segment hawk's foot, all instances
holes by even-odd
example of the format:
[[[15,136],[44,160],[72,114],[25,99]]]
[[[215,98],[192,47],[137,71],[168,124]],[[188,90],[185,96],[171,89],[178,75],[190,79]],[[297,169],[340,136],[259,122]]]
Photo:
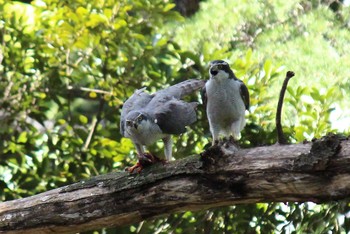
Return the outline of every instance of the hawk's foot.
[[[157,156],[150,153],[144,153],[143,156],[143,158],[147,158],[148,160],[151,164],[161,162],[163,164],[165,164],[167,161],[164,159],[162,159],[158,157]]]
[[[221,142],[221,146],[225,146],[223,147],[228,148],[228,142],[229,140],[225,137],[223,137]]]
[[[230,146],[231,145],[236,146],[234,147],[239,148],[239,145],[238,140],[237,140],[231,135],[229,138],[223,145],[225,148],[229,148]]]
[[[149,166],[155,163],[160,162],[163,164],[167,163],[165,162],[167,161],[149,153],[145,153],[141,155],[139,155],[139,159],[137,163],[134,166],[126,168],[125,170],[131,173],[133,173],[134,170],[137,170],[137,173],[140,173],[144,168]]]
[[[129,171],[127,172],[132,173],[135,171],[133,170],[137,170],[137,173],[139,173],[143,170],[143,166],[142,165],[139,160],[134,166],[125,168],[125,171]]]
[[[226,145],[228,141],[229,140],[225,137],[221,138],[218,139],[214,140],[213,139],[212,147],[217,146],[221,146],[219,147],[223,146],[227,146]]]

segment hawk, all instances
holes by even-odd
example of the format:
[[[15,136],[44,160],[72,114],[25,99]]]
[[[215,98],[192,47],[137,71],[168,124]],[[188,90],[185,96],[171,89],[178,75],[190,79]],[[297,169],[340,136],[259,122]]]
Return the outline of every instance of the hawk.
[[[241,130],[245,127],[245,110],[249,110],[249,93],[245,84],[235,76],[228,63],[222,60],[215,60],[210,63],[209,74],[210,77],[202,91],[203,104],[206,106],[206,110],[213,141],[213,145],[219,143],[219,136],[227,137],[231,136],[236,140],[239,138]]]
[[[149,153],[145,153],[145,146],[150,145],[161,139],[164,141],[164,152],[166,160],[171,160],[172,156],[172,142],[171,135],[178,135],[186,132],[186,127],[197,120],[196,110],[198,102],[186,102],[180,99],[204,87],[206,81],[202,80],[190,79],[151,94],[144,92],[145,88],[135,91],[133,95],[124,103],[121,113],[120,124],[120,131],[123,136],[131,139],[136,149],[139,161],[136,165],[127,170],[131,172],[138,167],[139,173],[145,165],[161,160]]]

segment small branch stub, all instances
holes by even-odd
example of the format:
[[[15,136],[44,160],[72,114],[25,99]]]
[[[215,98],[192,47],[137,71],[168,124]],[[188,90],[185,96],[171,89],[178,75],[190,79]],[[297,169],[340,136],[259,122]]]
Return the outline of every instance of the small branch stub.
[[[293,71],[289,71],[286,73],[286,77],[282,86],[279,98],[276,115],[276,126],[278,141],[279,144],[286,144],[288,143],[284,135],[283,130],[281,123],[281,116],[283,104],[283,101],[286,89],[289,81],[295,74]]]

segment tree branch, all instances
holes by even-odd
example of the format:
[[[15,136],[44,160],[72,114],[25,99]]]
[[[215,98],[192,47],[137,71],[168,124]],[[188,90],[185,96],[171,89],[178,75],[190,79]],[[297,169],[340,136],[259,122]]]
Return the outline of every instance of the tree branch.
[[[295,75],[294,72],[290,71],[289,70],[286,74],[286,77],[283,84],[281,89],[278,103],[277,107],[276,116],[276,126],[278,141],[279,144],[286,144],[288,143],[284,135],[283,130],[281,123],[281,116],[283,104],[283,101],[285,93],[289,80]]]
[[[196,155],[164,165],[160,164],[144,169],[141,174],[129,174],[125,172],[116,172],[91,178],[91,179],[26,198],[0,203],[0,232],[13,233],[51,233],[55,232],[64,233],[78,232],[106,227],[126,225],[144,220],[182,211],[192,211],[236,204],[277,201],[285,202],[290,201],[304,201],[323,202],[347,198],[350,194],[350,140],[331,135],[310,143],[290,145],[277,145],[237,150],[232,144],[228,148],[212,147],[204,152],[200,158]]]

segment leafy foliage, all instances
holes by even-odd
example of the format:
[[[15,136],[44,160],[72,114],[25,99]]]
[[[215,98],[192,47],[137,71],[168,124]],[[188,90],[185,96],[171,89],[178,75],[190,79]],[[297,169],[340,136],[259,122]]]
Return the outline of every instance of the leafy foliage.
[[[82,179],[94,175],[110,171],[118,166],[122,167],[129,162],[124,158],[133,148],[131,142],[120,137],[118,123],[119,111],[124,99],[132,94],[135,89],[147,85],[158,88],[166,82],[176,82],[173,73],[179,68],[169,62],[177,56],[176,44],[169,42],[160,35],[156,35],[156,30],[167,20],[182,19],[177,13],[169,11],[174,5],[160,1],[154,5],[145,0],[132,3],[128,1],[97,1],[83,2],[67,4],[61,1],[38,2],[32,7],[14,3],[2,3],[2,42],[3,57],[1,71],[1,100],[3,126],[1,132],[1,167],[4,187],[1,193],[2,199],[11,199],[30,195]],[[16,9],[27,9],[36,17],[31,21],[26,14],[16,13]]]
[[[63,1],[55,0],[35,1],[30,5],[0,0],[0,121],[0,197],[2,201],[28,196],[78,181],[91,176],[121,169],[135,162],[135,150],[130,140],[121,137],[119,130],[120,109],[125,99],[137,89],[146,86],[150,92],[189,78],[206,78],[208,61],[220,58],[229,60],[235,74],[247,84],[251,98],[251,107],[247,117],[247,125],[242,133],[241,144],[243,148],[276,143],[274,118],[279,88],[284,78],[284,72],[292,67],[297,76],[291,80],[285,101],[284,128],[290,142],[299,142],[321,136],[334,129],[334,112],[345,106],[345,102],[339,101],[349,89],[348,49],[350,9],[343,6],[335,12],[319,2],[291,1],[287,3],[279,1],[242,3],[212,0],[202,2],[202,10],[190,19],[185,19],[173,10],[174,4],[163,0],[119,0]],[[350,208],[346,201],[330,204],[296,203],[286,204],[278,203],[243,205],[198,212],[186,212],[117,229],[104,230],[109,233],[170,233],[295,233],[349,232],[350,223],[347,218]],[[174,155],[178,158],[202,151],[210,140],[208,125],[204,111],[200,108],[198,122],[185,134],[175,139]],[[161,142],[149,148],[158,155],[162,155]],[[199,97],[189,97],[195,101]],[[312,48],[311,43],[318,45]]]

